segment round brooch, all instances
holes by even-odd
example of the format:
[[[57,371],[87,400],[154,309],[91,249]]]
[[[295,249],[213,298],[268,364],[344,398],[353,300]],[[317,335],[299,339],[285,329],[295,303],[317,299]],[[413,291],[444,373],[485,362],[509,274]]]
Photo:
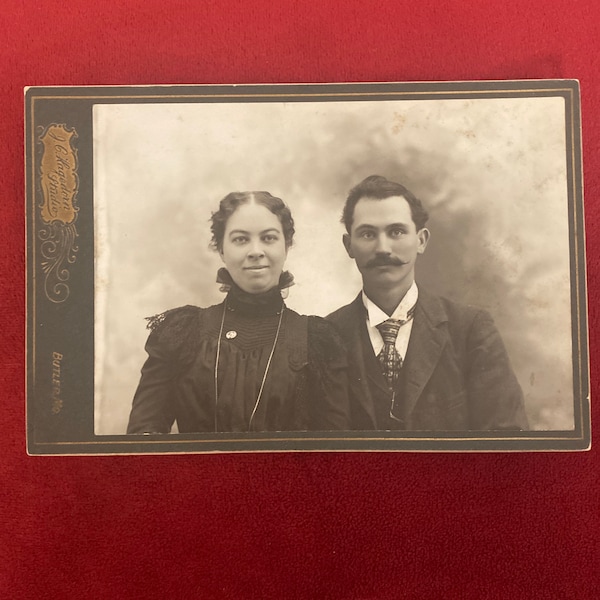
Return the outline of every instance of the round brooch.
[[[233,339],[237,336],[237,332],[233,330],[226,332],[225,337],[228,339]]]

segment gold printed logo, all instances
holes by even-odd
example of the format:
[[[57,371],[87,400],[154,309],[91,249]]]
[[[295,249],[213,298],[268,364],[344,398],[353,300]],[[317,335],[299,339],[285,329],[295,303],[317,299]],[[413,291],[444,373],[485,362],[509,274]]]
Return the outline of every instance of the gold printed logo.
[[[78,209],[75,205],[75,201],[79,183],[77,172],[78,164],[76,151],[71,142],[78,136],[74,128],[69,129],[63,124],[52,124],[43,131],[38,139],[42,146],[42,153],[39,173],[42,198],[40,205],[42,220],[44,224],[38,235],[41,242],[42,269],[45,276],[44,288],[47,298],[56,303],[64,302],[71,292],[67,282],[70,276],[68,265],[75,263],[77,248],[75,241],[78,235],[75,226]]]
[[[74,198],[78,187],[77,170],[77,159],[70,140],[76,135],[74,129],[68,131],[64,125],[51,125],[39,139],[44,147],[41,165],[41,184],[44,200],[42,207],[42,219],[47,223],[58,221],[68,224],[75,220],[76,212],[74,205]]]

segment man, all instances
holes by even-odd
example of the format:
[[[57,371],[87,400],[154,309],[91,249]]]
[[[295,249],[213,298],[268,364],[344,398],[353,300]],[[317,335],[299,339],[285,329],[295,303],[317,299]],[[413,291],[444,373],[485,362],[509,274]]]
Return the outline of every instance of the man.
[[[363,290],[352,303],[339,309],[327,317],[338,329],[348,347],[351,370],[352,429],[360,430],[522,430],[528,427],[521,388],[513,372],[501,338],[488,312],[432,295],[417,286],[414,278],[416,258],[425,251],[430,235],[425,226],[428,216],[420,201],[405,187],[380,176],[369,176],[350,191],[343,212],[342,220],[347,230],[343,237],[343,243],[350,258],[354,259],[362,276]]]

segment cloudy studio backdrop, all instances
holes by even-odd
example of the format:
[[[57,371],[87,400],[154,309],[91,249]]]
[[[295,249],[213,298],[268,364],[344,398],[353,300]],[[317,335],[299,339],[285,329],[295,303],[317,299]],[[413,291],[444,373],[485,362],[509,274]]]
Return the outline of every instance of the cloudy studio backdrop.
[[[267,190],[289,204],[296,223],[296,238],[286,266],[296,278],[286,303],[298,312],[323,316],[354,298],[361,287],[358,271],[343,249],[340,216],[347,191],[366,176],[377,173],[404,184],[418,196],[430,212],[431,243],[417,265],[417,282],[435,293],[488,309],[495,319],[524,392],[530,424],[536,430],[568,430],[573,428],[572,351],[564,99],[551,98],[391,101],[95,105],[93,117],[94,138],[95,272],[95,433],[124,434],[145,353],[146,317],[185,304],[208,306],[224,299],[215,278],[222,261],[210,248],[209,218],[221,198],[231,191]]]

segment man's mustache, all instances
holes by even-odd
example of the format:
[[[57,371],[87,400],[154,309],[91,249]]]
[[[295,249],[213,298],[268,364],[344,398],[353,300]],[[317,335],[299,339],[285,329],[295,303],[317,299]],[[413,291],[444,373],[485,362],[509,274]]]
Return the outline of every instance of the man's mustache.
[[[383,257],[376,257],[367,262],[366,267],[369,268],[374,268],[384,266],[402,266],[409,263],[407,262],[395,257],[385,256]]]

